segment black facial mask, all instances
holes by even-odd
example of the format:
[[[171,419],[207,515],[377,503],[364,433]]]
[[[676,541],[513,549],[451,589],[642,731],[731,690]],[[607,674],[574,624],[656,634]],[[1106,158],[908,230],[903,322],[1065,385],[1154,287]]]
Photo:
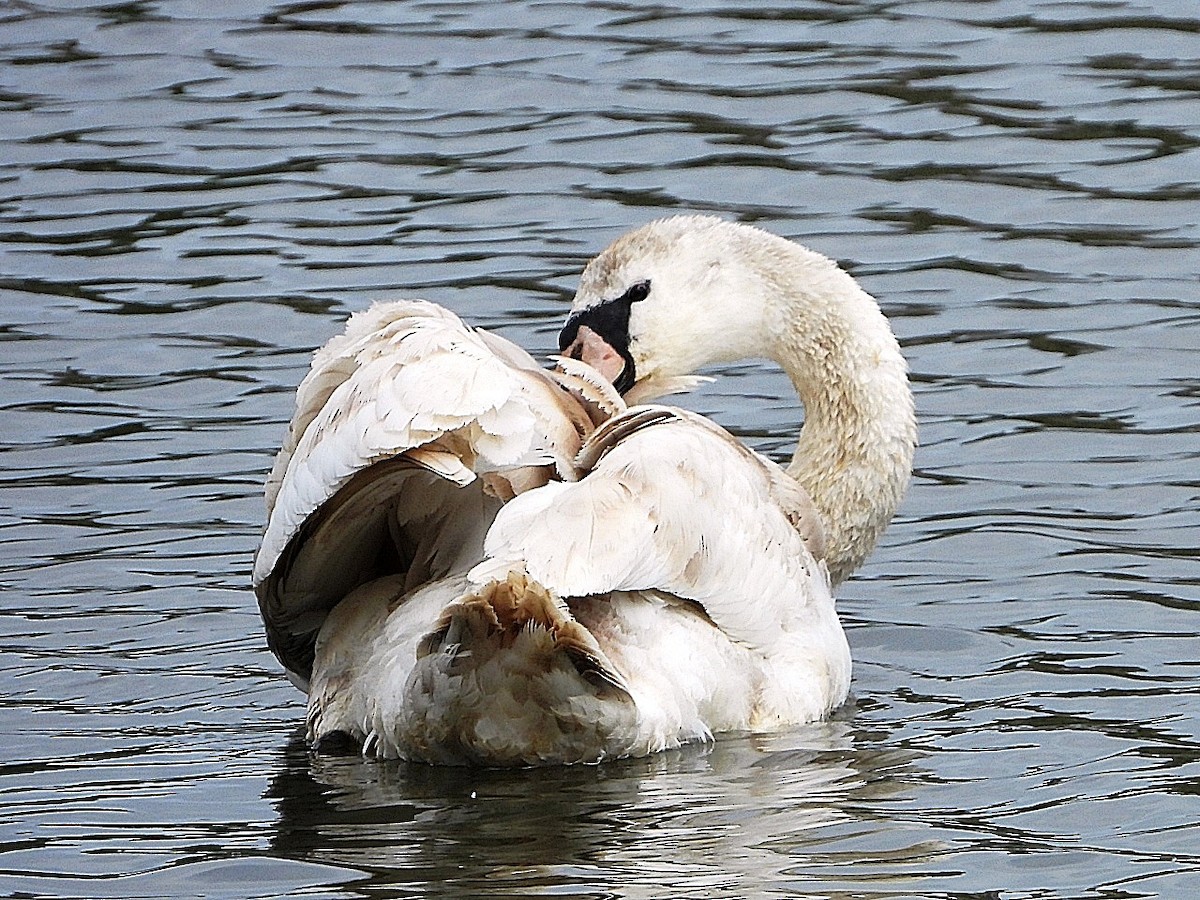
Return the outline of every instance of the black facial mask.
[[[646,280],[633,285],[620,296],[572,314],[567,320],[559,336],[559,352],[564,352],[575,340],[581,326],[589,327],[620,355],[624,362],[624,367],[614,383],[616,390],[623,395],[636,381],[635,365],[629,349],[630,340],[629,325],[632,304],[644,300],[650,293],[650,283]]]

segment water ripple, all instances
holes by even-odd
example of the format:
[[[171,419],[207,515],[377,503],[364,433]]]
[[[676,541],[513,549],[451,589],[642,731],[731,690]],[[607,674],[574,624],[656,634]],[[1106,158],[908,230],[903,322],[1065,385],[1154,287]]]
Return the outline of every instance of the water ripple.
[[[9,4],[0,11],[0,344],[0,582],[7,596],[0,618],[0,894],[67,897],[658,896],[1187,896],[1200,882],[1194,802],[1199,762],[1196,544],[1199,316],[1196,301],[1199,19],[1190,4],[866,2],[726,3],[187,3]],[[841,260],[886,307],[911,365],[923,440],[908,501],[874,557],[839,596],[856,661],[853,702],[830,724],[607,767],[547,772],[448,771],[309,756],[296,731],[304,709],[265,647],[246,579],[262,520],[261,485],[310,354],[352,312],[381,297],[428,295],[546,356],[585,259],[628,226],[673,211],[709,211],[764,225]],[[802,414],[778,368],[752,363],[717,368],[718,380],[685,400],[775,459],[788,459]]]

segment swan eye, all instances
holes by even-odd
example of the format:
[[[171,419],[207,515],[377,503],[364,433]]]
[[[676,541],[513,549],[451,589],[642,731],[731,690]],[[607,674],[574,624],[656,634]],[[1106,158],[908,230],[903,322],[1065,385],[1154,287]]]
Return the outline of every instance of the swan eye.
[[[633,285],[619,298],[617,302],[630,303],[639,302],[645,300],[649,295],[651,286],[650,281],[644,280]]]

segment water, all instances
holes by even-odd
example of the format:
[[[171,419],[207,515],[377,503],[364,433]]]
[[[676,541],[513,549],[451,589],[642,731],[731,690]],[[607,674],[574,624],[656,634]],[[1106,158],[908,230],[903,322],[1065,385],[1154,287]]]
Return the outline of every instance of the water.
[[[1200,14],[1191,0],[1077,2],[523,3],[61,2],[0,3],[0,586],[0,895],[28,897],[860,897],[1119,898],[1200,896],[1199,541]],[[547,354],[583,261],[623,230],[673,210],[713,211],[766,226],[840,259],[884,303],[911,361],[923,436],[914,482],[899,519],[839,601],[856,660],[852,703],[830,723],[605,767],[535,772],[452,771],[307,756],[299,733],[303,704],[265,649],[247,575],[263,517],[260,488],[310,352],[374,297],[426,296]],[[768,453],[786,456],[799,414],[780,373],[751,364],[730,367],[689,401]]]

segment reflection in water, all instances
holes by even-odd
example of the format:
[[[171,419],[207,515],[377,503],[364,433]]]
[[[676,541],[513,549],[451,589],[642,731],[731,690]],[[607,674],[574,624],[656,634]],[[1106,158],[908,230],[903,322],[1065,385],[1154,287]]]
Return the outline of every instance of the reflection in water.
[[[600,895],[614,882],[635,890],[670,885],[674,896],[701,896],[723,882],[744,890],[763,889],[839,827],[850,825],[847,804],[877,804],[902,792],[904,782],[914,776],[904,754],[861,749],[847,721],[804,728],[787,737],[745,737],[606,765],[514,770],[443,767],[310,754],[298,733],[286,747],[281,765],[266,794],[279,811],[271,846],[280,856],[364,870],[392,890],[406,884],[415,894],[441,890],[447,896],[495,896],[554,884]],[[932,852],[932,847],[909,847],[915,857]]]

